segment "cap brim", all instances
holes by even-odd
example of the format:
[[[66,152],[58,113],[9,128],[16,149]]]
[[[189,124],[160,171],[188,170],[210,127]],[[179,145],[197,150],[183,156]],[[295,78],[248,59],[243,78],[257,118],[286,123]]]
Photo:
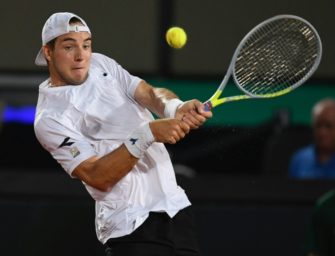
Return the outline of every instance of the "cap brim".
[[[41,48],[38,53],[35,60],[35,64],[39,66],[47,66],[47,62],[45,58],[43,53],[42,48]]]

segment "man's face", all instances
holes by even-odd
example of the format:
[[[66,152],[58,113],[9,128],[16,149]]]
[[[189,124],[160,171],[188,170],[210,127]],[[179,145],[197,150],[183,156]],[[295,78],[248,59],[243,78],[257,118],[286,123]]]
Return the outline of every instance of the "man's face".
[[[44,51],[45,55],[48,60],[49,64],[49,70],[52,83],[57,86],[66,85],[78,85],[83,83],[87,79],[91,56],[92,52],[91,43],[91,38],[89,33],[85,32],[70,32],[57,38],[53,50],[49,46],[45,46],[46,48]]]
[[[314,114],[313,126],[314,128],[314,134],[317,147],[321,150],[331,151],[335,151],[335,110],[334,106],[332,107],[326,107]]]

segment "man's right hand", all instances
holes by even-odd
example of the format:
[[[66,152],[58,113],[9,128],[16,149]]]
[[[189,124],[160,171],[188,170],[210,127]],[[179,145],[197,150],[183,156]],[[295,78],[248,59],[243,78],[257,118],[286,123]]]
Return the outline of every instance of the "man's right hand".
[[[172,119],[168,118],[169,119],[160,119],[150,122],[150,126],[153,136],[154,134],[155,140],[156,142],[160,142],[165,143],[174,144],[176,143],[183,138],[189,133],[190,129],[190,127],[186,122],[173,118]]]

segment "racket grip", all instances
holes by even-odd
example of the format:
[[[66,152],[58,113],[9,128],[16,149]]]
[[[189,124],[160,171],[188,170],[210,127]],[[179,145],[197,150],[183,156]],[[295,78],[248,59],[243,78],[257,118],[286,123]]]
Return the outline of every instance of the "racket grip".
[[[204,110],[206,111],[210,111],[212,108],[212,103],[209,101],[208,101],[204,103]]]

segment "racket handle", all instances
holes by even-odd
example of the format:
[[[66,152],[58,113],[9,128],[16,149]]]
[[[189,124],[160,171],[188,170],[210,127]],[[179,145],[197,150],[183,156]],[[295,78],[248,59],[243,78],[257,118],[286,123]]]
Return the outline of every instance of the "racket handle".
[[[212,108],[212,103],[209,101],[208,101],[204,103],[204,110],[206,111],[210,111]]]

